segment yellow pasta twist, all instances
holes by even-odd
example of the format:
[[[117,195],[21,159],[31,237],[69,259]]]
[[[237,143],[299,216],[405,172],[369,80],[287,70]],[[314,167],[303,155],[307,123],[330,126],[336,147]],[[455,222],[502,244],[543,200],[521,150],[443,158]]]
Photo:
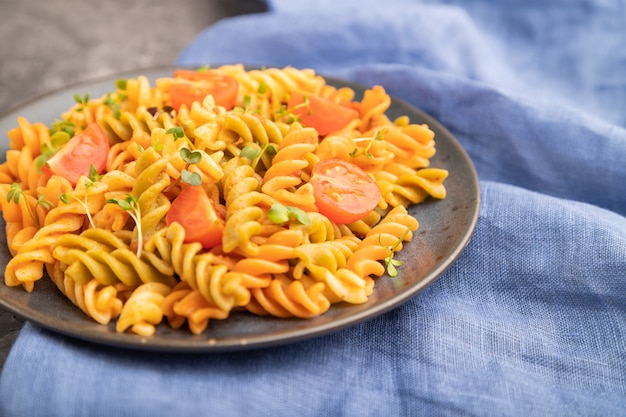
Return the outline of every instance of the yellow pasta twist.
[[[170,183],[170,176],[164,171],[168,162],[168,158],[163,157],[151,147],[145,150],[137,160],[135,167],[135,173],[136,179],[132,191],[132,195],[136,196],[141,215],[141,232],[144,239],[147,239],[155,230],[163,225],[163,221],[171,205],[170,200],[162,193]],[[139,234],[139,229],[137,226],[134,231]]]
[[[139,257],[130,248],[129,244],[111,232],[103,229],[91,229],[86,230],[79,235],[69,234],[59,237],[53,247],[53,256],[56,260],[66,264],[65,275],[79,284],[84,284],[94,279],[104,285],[111,285],[120,282],[132,288],[148,282],[158,282],[173,286],[175,282],[173,276],[164,274],[149,261]]]
[[[355,272],[358,276],[365,277],[373,275],[380,276],[384,274],[385,268],[380,261],[384,260],[390,255],[392,251],[396,252],[402,249],[402,242],[412,239],[412,232],[416,230],[419,225],[417,220],[407,212],[403,206],[398,206],[393,209],[374,227],[369,231],[367,235],[359,244],[359,246],[348,260],[346,267]]]
[[[221,66],[220,70],[236,78],[240,86],[239,97],[236,105],[246,107],[246,97],[250,100],[249,106],[258,110],[260,115],[272,119],[280,108],[285,96],[292,91],[302,91],[317,94],[321,93],[327,81],[310,69],[300,69],[289,67],[280,69],[274,68],[246,70],[242,65]]]
[[[272,160],[272,164],[266,172],[263,178],[262,191],[272,197],[278,202],[282,204],[299,208],[305,211],[314,212],[318,210],[315,204],[315,199],[312,186],[303,178],[303,174],[308,175],[304,178],[310,177],[310,167],[316,160],[313,153],[318,145],[318,134],[313,128],[300,128],[289,132],[280,143],[277,153]],[[309,173],[303,173],[306,169]]]
[[[391,163],[386,166],[384,171],[375,173],[374,176],[381,190],[382,200],[392,207],[402,206],[407,207],[411,204],[417,204],[422,202],[429,196],[440,199],[446,198],[446,190],[443,184],[448,175],[448,171],[443,169],[433,168],[413,169],[401,164],[395,163]]]
[[[168,242],[171,262],[175,273],[184,281],[188,282],[191,288],[199,290],[206,299],[227,312],[236,307],[245,305],[249,300],[249,288],[268,286],[269,281],[265,276],[272,273],[284,272],[288,267],[286,261],[282,266],[270,261],[262,259],[239,259],[215,254],[211,252],[201,252],[197,244],[184,244],[184,231],[179,224],[173,223],[169,227],[165,236]]]
[[[312,278],[316,281],[323,282],[328,290],[333,302],[343,301],[354,304],[364,303],[373,290],[373,281],[367,276],[360,276],[347,268],[347,260],[351,258],[352,250],[349,245],[344,244],[339,240],[302,245],[295,249],[298,260],[293,272],[294,278],[299,279],[306,275]]]
[[[262,223],[265,217],[265,212],[271,205],[272,201],[270,197],[258,191],[260,183],[252,167],[246,164],[244,158],[233,158],[225,167],[225,175],[223,183],[223,191],[227,209],[226,220],[222,242],[224,252],[231,252],[237,249],[248,256],[256,256],[258,252],[258,245],[252,240],[253,236],[260,234],[263,228]]]
[[[171,291],[171,287],[164,284],[152,282],[141,285],[134,290],[124,305],[116,323],[116,331],[123,332],[129,329],[133,333],[143,336],[150,336],[154,334],[156,330],[155,326],[159,324],[163,319],[163,315],[162,304],[165,298]]]

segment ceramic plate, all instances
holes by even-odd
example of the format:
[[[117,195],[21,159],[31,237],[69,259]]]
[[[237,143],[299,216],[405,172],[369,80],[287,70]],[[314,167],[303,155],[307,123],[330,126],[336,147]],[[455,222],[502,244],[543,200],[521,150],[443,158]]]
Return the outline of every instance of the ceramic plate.
[[[388,112],[392,119],[406,113],[414,123],[427,123],[436,134],[437,152],[430,166],[447,169],[450,175],[445,182],[448,197],[443,200],[431,199],[408,210],[418,219],[420,226],[414,237],[396,257],[403,262],[398,277],[384,276],[377,278],[374,292],[366,303],[359,305],[337,304],[322,316],[311,319],[283,319],[255,316],[245,312],[233,312],[227,320],[212,320],[203,335],[193,335],[185,329],[174,330],[165,324],[159,326],[154,336],[148,338],[126,333],[115,333],[114,324],[103,326],[91,320],[60,293],[49,279],[40,279],[32,293],[25,292],[21,287],[9,288],[0,281],[0,305],[17,315],[41,326],[66,335],[100,344],[135,349],[161,351],[200,352],[237,350],[281,345],[324,335],[378,316],[402,304],[417,294],[436,279],[456,260],[468,243],[474,230],[479,210],[479,184],[472,162],[457,140],[441,124],[425,113],[395,98]],[[74,104],[73,94],[89,92],[92,97],[98,97],[113,89],[115,79],[145,75],[152,80],[173,73],[171,68],[129,73],[70,86],[21,106],[0,118],[0,131],[4,133],[17,125],[16,116],[25,116],[31,123],[42,122],[48,125],[60,117],[61,113]],[[360,95],[365,90],[363,86],[327,77],[329,84],[352,87]],[[0,267],[3,272],[10,258],[5,244],[0,244]],[[8,140],[5,135],[0,154],[3,159],[8,146]],[[0,230],[0,242],[6,242],[3,221]]]

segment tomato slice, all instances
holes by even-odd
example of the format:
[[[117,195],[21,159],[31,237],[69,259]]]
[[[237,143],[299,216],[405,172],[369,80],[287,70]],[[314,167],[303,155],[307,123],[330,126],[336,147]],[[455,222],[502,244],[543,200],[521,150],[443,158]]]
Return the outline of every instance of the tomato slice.
[[[334,222],[340,224],[352,223],[363,218],[377,206],[381,196],[381,192],[375,180],[355,164],[339,159],[331,159],[318,162],[313,168],[310,182],[313,187],[316,205],[320,212]]]
[[[178,110],[183,103],[190,109],[192,102],[200,102],[208,95],[212,95],[217,105],[224,107],[228,110],[233,108],[237,99],[239,85],[237,81],[234,77],[214,71],[199,71],[180,69],[174,71],[174,81],[169,89],[170,99],[175,110]]]
[[[91,165],[93,165],[99,174],[103,173],[106,167],[106,162],[108,157],[109,147],[108,137],[102,128],[96,123],[90,123],[83,132],[77,134],[73,137],[60,149],[48,159],[47,166],[51,173],[64,177],[68,180],[75,186],[79,177],[82,175],[88,176],[90,172]]]
[[[174,222],[179,223],[185,231],[184,243],[197,242],[201,243],[203,247],[208,249],[221,244],[225,222],[214,202],[200,186],[187,186],[182,191],[173,201],[166,216],[166,224],[169,225]]]
[[[287,110],[291,113],[300,118],[301,123],[305,126],[315,128],[320,135],[324,136],[332,132],[338,131],[358,116],[358,112],[351,108],[336,103],[328,99],[316,95],[297,92],[292,92],[287,103]]]

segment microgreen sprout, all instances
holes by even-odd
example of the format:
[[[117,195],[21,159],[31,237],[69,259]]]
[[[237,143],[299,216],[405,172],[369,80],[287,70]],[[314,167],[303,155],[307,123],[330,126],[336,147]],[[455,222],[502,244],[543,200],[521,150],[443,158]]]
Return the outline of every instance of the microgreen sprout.
[[[112,111],[113,117],[118,120],[120,119],[121,113],[120,106],[120,102],[114,99],[111,93],[108,93],[104,101],[104,104],[109,107]]]
[[[107,200],[107,203],[115,204],[119,206],[122,210],[126,211],[132,217],[135,222],[137,229],[137,234],[138,238],[137,245],[136,256],[140,258],[141,254],[143,245],[143,240],[141,224],[141,212],[137,198],[133,195],[128,192],[126,198],[122,199],[111,199]]]
[[[202,153],[199,151],[192,151],[187,148],[180,148],[180,155],[183,160],[186,163],[185,167],[181,172],[180,178],[186,183],[195,186],[199,186],[202,182],[202,178],[198,173],[189,171],[190,165],[199,163],[202,159]]]
[[[93,228],[97,227],[95,225],[88,206],[88,198],[89,194],[88,189],[95,185],[94,183],[99,180],[99,175],[94,165],[91,163],[89,175],[89,180],[85,182],[85,194],[83,200],[80,199],[74,195],[63,193],[59,196],[59,200],[66,204],[70,204],[70,197],[77,201],[84,208],[91,227]]]
[[[276,224],[281,225],[293,220],[297,221],[304,225],[310,225],[311,221],[308,215],[302,210],[296,207],[290,206],[286,206],[276,202],[274,202],[269,210],[267,214],[269,220]]]
[[[38,228],[40,228],[40,224],[38,218],[35,213],[31,208],[27,198],[21,186],[17,183],[13,183],[7,195],[7,203],[12,201],[16,204],[19,204],[19,200],[22,198],[24,199],[26,208],[28,213],[34,224]],[[40,195],[37,199],[35,206],[35,212],[37,206],[41,206],[47,210],[48,210],[55,205],[44,197],[45,196]]]
[[[183,126],[176,126],[166,130],[166,134],[171,134],[173,137],[175,142],[176,141],[184,138],[186,141],[189,147],[193,148],[194,146],[193,142],[186,136],[185,131]]]
[[[157,152],[159,152],[163,150],[163,142],[162,144],[158,138],[157,138],[152,146]]]
[[[89,93],[85,93],[85,94],[81,96],[80,94],[76,93],[73,97],[75,102],[79,105],[78,109],[77,109],[79,112],[83,110],[88,104],[90,96]]]
[[[75,124],[66,120],[57,120],[50,126],[49,132],[51,136],[59,132],[65,132],[69,137],[73,137],[75,133]]]
[[[175,140],[185,137],[185,134],[184,130],[182,126],[178,126],[170,128],[165,132],[168,134],[172,134]]]
[[[390,252],[388,256],[384,260],[387,268],[387,272],[390,277],[395,277],[399,274],[396,267],[401,266],[403,262],[394,258],[395,253],[397,248],[403,241],[411,230],[408,227],[403,234],[397,240],[394,244],[390,246],[386,246]],[[379,234],[379,242],[381,246],[384,246],[381,239],[381,237]]]
[[[116,88],[122,91],[125,91],[127,87],[127,80],[125,79],[117,79],[115,82],[115,84]]]
[[[257,165],[264,153],[272,156],[277,154],[278,150],[275,144],[267,143],[260,149],[256,147],[249,145],[244,147],[240,152],[239,156],[248,158],[252,163],[252,168],[256,169]]]
[[[244,111],[248,111],[249,110],[251,105],[251,101],[252,99],[250,95],[245,95],[243,99],[244,103]]]
[[[55,153],[75,135],[75,126],[73,123],[65,121],[57,121],[50,127],[50,140],[42,143],[40,147],[40,154],[35,161],[38,172],[41,173],[41,170],[50,157]]]
[[[181,181],[193,186],[198,186],[202,184],[202,179],[199,173],[189,171],[189,167],[193,164],[198,164],[202,159],[202,154],[200,150],[192,151],[185,147],[182,147],[179,152],[181,158],[185,163],[185,167],[181,170],[180,175],[176,180],[166,187],[165,192],[169,191],[178,185]]]
[[[370,151],[371,146],[373,145],[374,141],[380,141],[384,140],[384,138],[382,130],[378,130],[374,136],[370,138],[360,138],[354,139],[354,142],[358,142],[367,141],[365,148],[363,150],[363,154],[368,158],[373,158],[373,154]],[[360,149],[356,148],[348,154],[352,157],[357,157],[359,154],[359,150]]]

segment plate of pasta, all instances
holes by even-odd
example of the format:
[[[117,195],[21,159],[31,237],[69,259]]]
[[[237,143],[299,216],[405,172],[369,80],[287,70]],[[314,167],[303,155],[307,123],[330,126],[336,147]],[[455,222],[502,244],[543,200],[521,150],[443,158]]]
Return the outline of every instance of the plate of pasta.
[[[100,344],[147,350],[202,352],[258,348],[290,343],[324,335],[381,315],[412,298],[441,275],[454,262],[468,244],[477,221],[480,195],[478,181],[472,162],[454,136],[431,116],[389,95],[381,85],[367,86],[323,76],[311,69],[283,68],[253,68],[235,64],[192,68],[160,68],[123,74],[70,86],[23,105],[0,118],[0,130],[6,133],[0,170],[0,201],[3,242],[0,259],[4,273],[0,291],[0,305],[25,319],[62,334]]]

